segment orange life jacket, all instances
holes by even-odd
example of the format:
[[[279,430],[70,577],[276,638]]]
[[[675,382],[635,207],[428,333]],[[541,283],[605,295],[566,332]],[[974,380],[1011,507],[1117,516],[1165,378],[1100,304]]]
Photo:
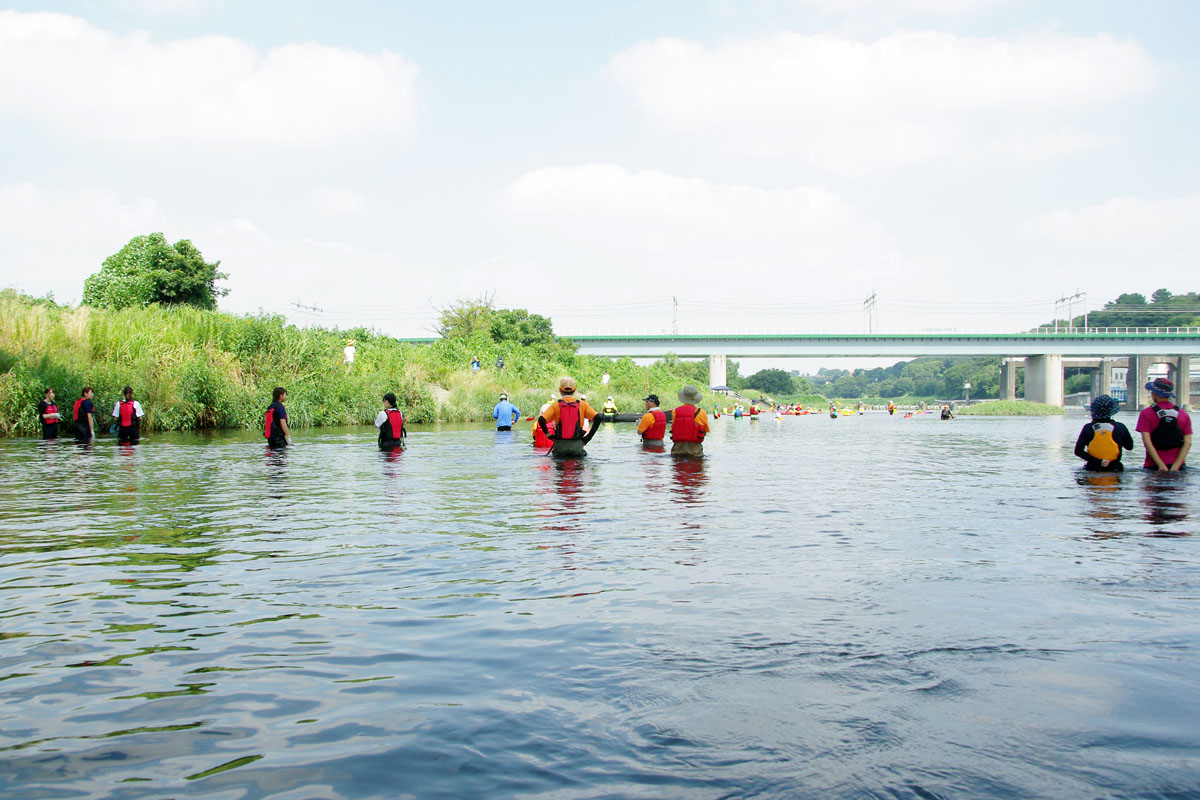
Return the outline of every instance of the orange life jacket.
[[[643,438],[646,440],[658,441],[664,439],[666,431],[666,413],[659,409],[655,409],[647,413],[652,415],[654,419],[654,423],[643,433]]]
[[[706,433],[697,425],[695,417],[698,410],[696,406],[688,405],[683,405],[676,408],[673,413],[671,432],[672,440],[676,442],[702,442]]]

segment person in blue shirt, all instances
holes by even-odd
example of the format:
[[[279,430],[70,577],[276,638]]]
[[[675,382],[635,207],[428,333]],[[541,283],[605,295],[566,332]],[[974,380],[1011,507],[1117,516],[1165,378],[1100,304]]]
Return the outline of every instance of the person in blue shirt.
[[[493,416],[496,421],[496,431],[511,431],[513,423],[520,417],[519,409],[513,404],[509,402],[506,393],[502,393],[499,401],[494,408]]]

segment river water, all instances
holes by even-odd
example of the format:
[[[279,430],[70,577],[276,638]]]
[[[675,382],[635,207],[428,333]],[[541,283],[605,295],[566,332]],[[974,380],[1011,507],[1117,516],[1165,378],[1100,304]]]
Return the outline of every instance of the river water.
[[[1200,797],[1200,516],[1200,482],[1190,475],[1084,475],[1070,451],[1083,418],[899,418],[875,415],[716,421],[701,463],[640,451],[631,425],[605,426],[582,461],[555,462],[527,447],[528,434],[445,427],[415,431],[405,453],[382,455],[367,428],[301,431],[291,451],[269,454],[253,434],[157,435],[130,449],[105,440],[83,450],[73,443],[0,440],[0,796],[16,798],[465,798]]]

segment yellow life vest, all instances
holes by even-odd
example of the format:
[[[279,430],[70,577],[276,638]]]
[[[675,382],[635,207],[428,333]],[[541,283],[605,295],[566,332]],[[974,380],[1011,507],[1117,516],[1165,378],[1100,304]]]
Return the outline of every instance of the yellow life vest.
[[[1121,454],[1121,447],[1115,440],[1113,436],[1116,427],[1111,423],[1092,423],[1093,437],[1087,448],[1088,454],[1097,459],[1113,461],[1119,458]]]

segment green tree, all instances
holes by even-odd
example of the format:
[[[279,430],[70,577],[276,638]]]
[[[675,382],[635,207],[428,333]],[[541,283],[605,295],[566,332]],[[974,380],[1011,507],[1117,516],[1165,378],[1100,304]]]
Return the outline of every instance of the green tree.
[[[828,391],[831,392],[833,397],[842,398],[857,398],[862,396],[862,386],[860,381],[849,374],[844,374],[828,385]]]
[[[207,263],[198,249],[186,238],[170,245],[161,232],[132,238],[122,249],[105,260],[100,270],[87,278],[84,285],[83,303],[94,307],[119,309],[130,306],[144,307],[152,303],[168,305],[189,305],[208,310],[216,309],[218,297],[226,295],[229,290],[216,287],[216,282],[229,276],[217,270],[220,262]]]
[[[795,386],[791,374],[781,369],[764,369],[744,379],[743,384],[748,387],[755,388],[767,394],[778,395],[790,395],[795,393]]]
[[[492,296],[484,295],[476,299],[457,300],[440,311],[437,333],[444,338],[470,337],[479,334],[491,335],[491,323],[495,310]]]
[[[497,342],[517,342],[524,346],[531,346],[537,344],[552,345],[557,342],[550,319],[536,314],[531,314],[525,309],[512,310],[504,309],[491,313],[489,329],[492,339]]]

